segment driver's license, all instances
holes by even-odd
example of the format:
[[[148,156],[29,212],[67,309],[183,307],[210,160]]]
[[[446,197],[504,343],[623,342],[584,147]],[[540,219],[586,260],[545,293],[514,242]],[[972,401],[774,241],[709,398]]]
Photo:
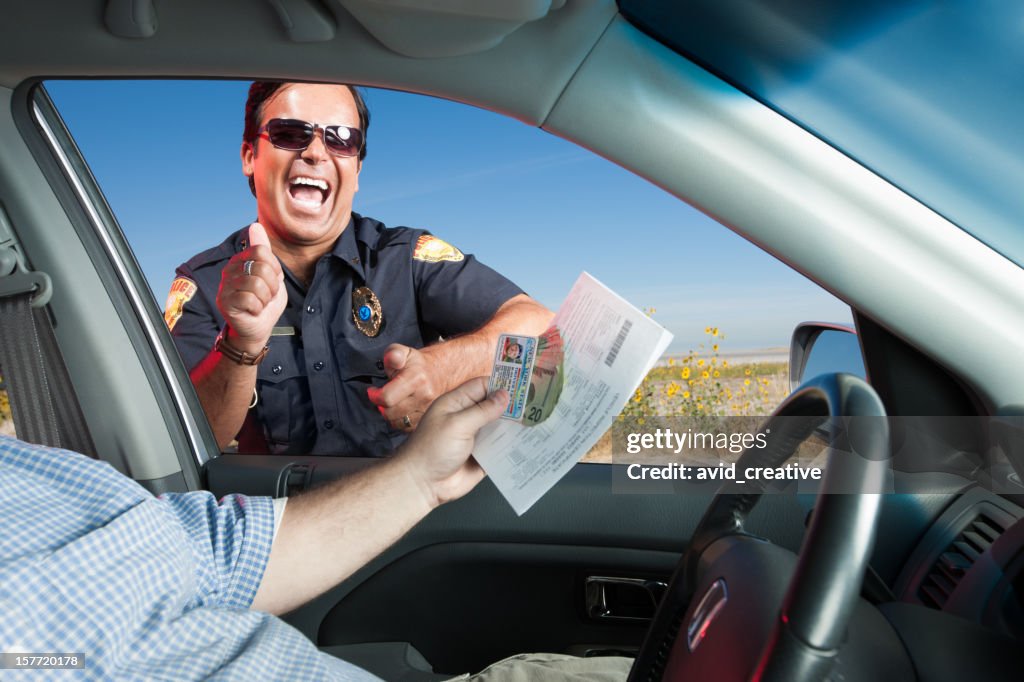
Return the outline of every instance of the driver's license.
[[[529,336],[502,334],[498,340],[489,386],[489,392],[501,389],[509,393],[510,399],[501,418],[522,421],[528,396],[536,355],[538,338]]]

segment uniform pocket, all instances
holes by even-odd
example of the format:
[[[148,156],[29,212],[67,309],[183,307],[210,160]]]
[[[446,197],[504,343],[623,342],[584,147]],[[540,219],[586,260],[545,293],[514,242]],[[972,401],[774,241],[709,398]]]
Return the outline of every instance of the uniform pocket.
[[[335,348],[336,361],[344,380],[364,378],[368,382],[380,385],[387,379],[382,357],[389,346],[396,343],[415,348],[422,347],[422,339],[417,323],[410,323],[403,326],[390,329],[380,337],[374,338],[360,336],[340,338]]]
[[[370,402],[366,392],[369,387],[383,387],[388,381],[383,361],[384,354],[389,346],[396,343],[415,348],[423,346],[418,324],[410,323],[400,327],[395,326],[388,329],[386,335],[377,338],[361,337],[339,339],[335,349],[337,366],[347,391],[353,400],[364,406],[365,412],[361,420],[368,440],[377,444],[373,454],[388,453],[406,439],[405,432],[395,428],[378,413],[377,407]]]
[[[281,452],[293,445],[299,446],[295,438],[310,433],[304,422],[311,419],[308,381],[303,370],[303,352],[298,338],[293,336],[270,337],[269,350],[258,370],[256,415],[263,428],[269,451],[273,453]]]

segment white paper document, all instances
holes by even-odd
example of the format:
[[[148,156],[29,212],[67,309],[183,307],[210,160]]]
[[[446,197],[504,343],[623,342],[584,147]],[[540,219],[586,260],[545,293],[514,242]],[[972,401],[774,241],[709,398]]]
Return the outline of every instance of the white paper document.
[[[552,487],[598,441],[671,341],[673,335],[585,272],[577,280],[554,320],[564,345],[564,387],[550,417],[533,427],[503,419],[488,425],[477,435],[474,456],[516,512],[521,515]]]

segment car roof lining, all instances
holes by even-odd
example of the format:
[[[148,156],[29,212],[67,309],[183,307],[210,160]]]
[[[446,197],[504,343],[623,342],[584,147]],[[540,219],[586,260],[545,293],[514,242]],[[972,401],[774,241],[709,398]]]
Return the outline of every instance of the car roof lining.
[[[0,83],[12,88],[29,78],[289,78],[300,72],[307,81],[342,82],[395,89],[448,98],[504,114],[536,127],[544,121],[576,71],[617,13],[616,5],[609,0],[569,2],[541,20],[527,22],[490,49],[457,56],[413,59],[386,47],[339,5],[330,4],[337,20],[336,34],[328,41],[297,43],[291,40],[272,4],[228,0],[212,3],[197,0],[184,0],[159,5],[159,29],[149,38],[120,38],[110,33],[102,18],[89,3],[64,3],[59,11],[45,12],[37,5],[19,5],[5,10],[6,20],[0,27],[0,44],[5,45],[5,58],[0,65]],[[442,44],[447,39],[442,31],[434,38]]]
[[[472,54],[493,48],[506,37],[526,23],[540,19],[565,5],[565,0],[432,0],[429,4],[410,0],[334,0],[329,4],[334,13],[317,0],[266,0],[276,12],[281,25],[290,40],[297,43],[331,41],[336,35],[337,23],[334,14],[342,7],[382,44],[398,54],[415,58],[432,58]],[[112,35],[122,38],[151,38],[159,29],[159,17],[154,0],[107,0],[104,12],[104,25]]]

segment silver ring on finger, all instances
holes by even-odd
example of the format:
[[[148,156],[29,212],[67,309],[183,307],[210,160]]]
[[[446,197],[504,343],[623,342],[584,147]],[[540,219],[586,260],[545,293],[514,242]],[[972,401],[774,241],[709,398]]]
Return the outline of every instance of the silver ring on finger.
[[[252,269],[255,261],[250,259],[245,261],[243,267],[243,273],[247,276],[252,276]]]
[[[402,418],[402,422],[404,427],[407,428],[411,428],[412,426],[412,422],[409,415],[404,415]]]

